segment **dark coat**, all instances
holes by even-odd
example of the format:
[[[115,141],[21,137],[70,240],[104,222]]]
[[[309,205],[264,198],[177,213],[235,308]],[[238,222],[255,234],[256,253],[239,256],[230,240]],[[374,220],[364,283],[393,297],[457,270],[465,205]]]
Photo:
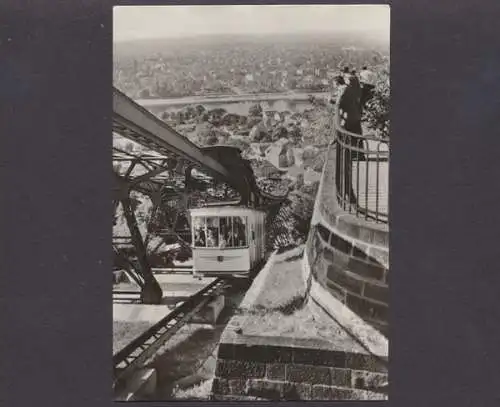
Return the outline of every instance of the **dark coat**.
[[[347,117],[345,120],[344,129],[350,132],[362,135],[361,121],[362,113],[361,101],[362,89],[359,80],[356,76],[353,76],[350,81],[349,85],[345,89],[341,96],[339,107],[341,111],[347,113]],[[364,143],[363,139],[355,137],[350,137],[346,140],[352,147],[363,148]],[[353,152],[352,159],[362,160],[366,159],[364,153]]]

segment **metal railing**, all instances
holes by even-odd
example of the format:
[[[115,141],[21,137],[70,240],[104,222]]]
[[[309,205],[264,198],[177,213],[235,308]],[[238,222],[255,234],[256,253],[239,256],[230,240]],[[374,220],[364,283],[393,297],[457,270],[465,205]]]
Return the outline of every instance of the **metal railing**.
[[[335,134],[336,156],[336,180],[337,198],[340,205],[344,210],[361,218],[379,223],[388,223],[389,202],[388,198],[389,178],[389,163],[390,143],[388,138],[384,138],[373,135],[363,135],[346,130],[346,121],[349,113],[344,111],[340,108],[341,96],[337,100],[333,117],[333,130]]]

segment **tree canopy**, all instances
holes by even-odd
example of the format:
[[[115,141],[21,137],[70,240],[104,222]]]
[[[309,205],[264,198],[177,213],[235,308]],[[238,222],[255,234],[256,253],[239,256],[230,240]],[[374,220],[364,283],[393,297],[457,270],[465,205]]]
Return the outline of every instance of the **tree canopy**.
[[[367,104],[365,111],[365,119],[369,128],[377,132],[381,137],[388,138],[390,130],[390,121],[389,117],[390,105],[390,86],[389,67],[387,63],[375,72],[376,76],[376,80],[374,92],[372,99]]]

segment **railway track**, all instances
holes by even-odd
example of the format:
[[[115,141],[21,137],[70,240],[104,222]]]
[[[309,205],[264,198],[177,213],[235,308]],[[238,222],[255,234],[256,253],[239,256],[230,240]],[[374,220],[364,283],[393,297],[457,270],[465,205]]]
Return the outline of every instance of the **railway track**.
[[[186,324],[205,306],[213,299],[223,291],[227,283],[224,279],[216,279],[205,287],[180,304],[165,317],[132,341],[113,356],[114,381],[113,388],[116,394],[126,390],[127,381],[140,369],[146,366],[149,361],[153,358],[158,351],[180,328]]]

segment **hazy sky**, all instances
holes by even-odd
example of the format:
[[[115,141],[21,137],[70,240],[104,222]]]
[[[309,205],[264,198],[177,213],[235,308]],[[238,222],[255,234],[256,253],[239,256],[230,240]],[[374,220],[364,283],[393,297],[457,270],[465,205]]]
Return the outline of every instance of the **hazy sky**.
[[[390,10],[388,5],[283,5],[279,6],[259,5],[233,5],[231,6],[126,6],[114,7],[113,18],[114,41],[120,41],[149,38],[180,37],[209,34],[298,33],[356,30],[369,33],[375,37],[389,41]]]

